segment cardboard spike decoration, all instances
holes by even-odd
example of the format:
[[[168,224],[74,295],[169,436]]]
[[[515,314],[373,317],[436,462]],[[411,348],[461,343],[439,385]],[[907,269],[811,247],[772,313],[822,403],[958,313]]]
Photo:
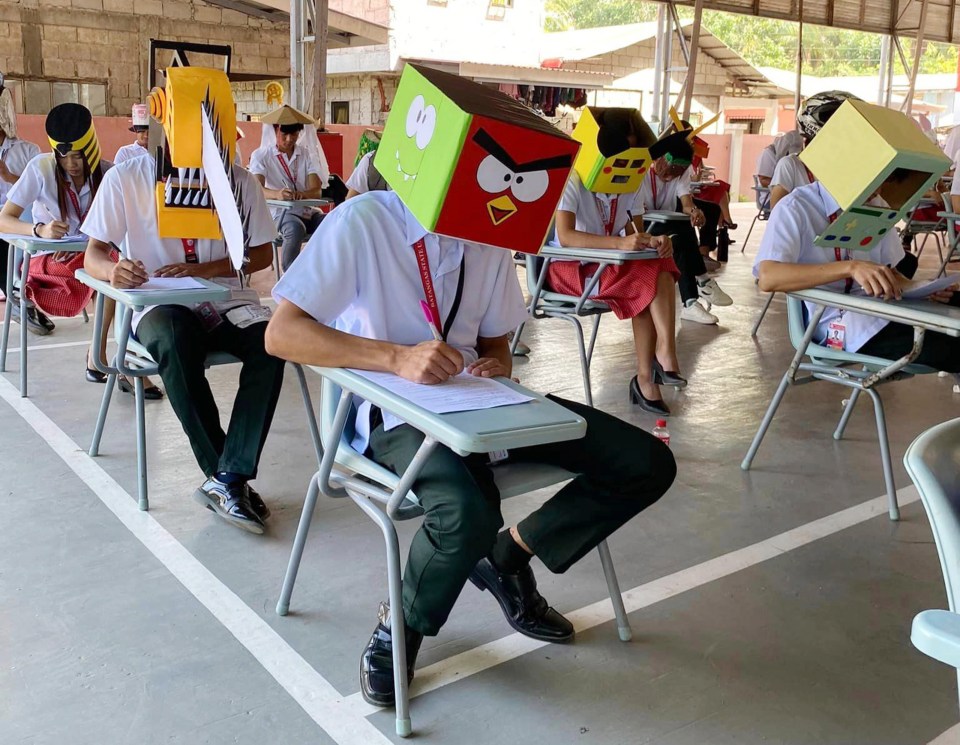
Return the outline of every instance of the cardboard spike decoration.
[[[709,144],[704,140],[698,136],[701,132],[714,123],[719,119],[721,114],[719,112],[707,121],[697,128],[693,128],[689,123],[681,119],[675,107],[671,107],[669,111],[673,126],[675,132],[682,132],[687,134],[687,138],[693,147],[694,156],[704,160],[709,156]]]
[[[80,152],[90,171],[95,170],[101,159],[101,151],[90,111],[84,106],[74,103],[64,103],[52,108],[45,119],[45,130],[52,149],[62,156],[73,151]]]
[[[605,193],[633,193],[639,189],[649,169],[651,161],[650,147],[656,142],[656,136],[636,109],[585,107],[572,134],[573,138],[582,144],[574,167],[582,183],[589,191]],[[631,148],[626,141],[626,131],[629,127],[637,138],[637,145]],[[611,146],[617,152],[610,152]]]
[[[537,253],[543,244],[579,147],[576,142],[515,100],[498,91],[460,77],[410,63],[404,69],[374,161],[376,168],[425,229],[458,239],[486,244],[512,251]]]
[[[911,118],[897,111],[853,99],[844,102],[799,156],[802,161],[839,204],[841,213],[816,239],[815,245],[856,250],[869,250],[891,230],[951,166],[951,162],[936,145],[927,139]],[[871,203],[873,195],[878,195],[886,206]]]
[[[230,84],[223,70],[175,65],[165,70],[166,83],[164,88],[154,88],[149,97],[150,116],[162,126],[161,143],[151,142],[151,150],[156,152],[157,175],[156,198],[159,233],[164,238],[224,239],[221,221],[230,219],[243,225],[244,245],[249,215],[242,202],[239,185],[234,181],[233,168],[237,139],[236,113]],[[204,165],[203,118],[212,130],[216,157],[207,159],[221,173],[217,183],[228,183],[230,195],[212,188],[213,179]],[[246,246],[230,246],[235,268],[240,269],[236,256],[245,256]]]

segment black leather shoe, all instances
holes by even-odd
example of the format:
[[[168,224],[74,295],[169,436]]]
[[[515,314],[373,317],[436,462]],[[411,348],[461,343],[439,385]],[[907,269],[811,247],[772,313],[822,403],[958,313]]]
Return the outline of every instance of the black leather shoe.
[[[87,382],[103,384],[107,381],[107,375],[95,369],[90,368],[86,368],[85,373],[85,378]]]
[[[260,520],[264,521],[271,516],[271,512],[260,495],[247,483],[248,500],[251,507]]]
[[[161,389],[155,385],[144,386],[144,400],[159,400],[163,399],[164,395]],[[126,378],[122,376],[118,376],[117,383],[118,387],[121,392],[127,393],[135,395],[134,385]]]
[[[629,397],[631,403],[639,406],[646,411],[663,416],[670,416],[670,411],[663,399],[655,400],[648,399],[642,394],[637,381],[637,375],[630,379],[629,390]]]
[[[391,707],[395,705],[395,694],[393,670],[392,637],[388,605],[382,602],[378,614],[379,621],[360,659],[360,685],[361,695],[368,704],[381,707]],[[423,635],[405,626],[407,677],[408,685],[413,679],[416,659],[423,639]]]
[[[48,336],[55,327],[51,320],[39,312],[34,306],[28,305],[26,322],[28,331],[33,334],[40,336]],[[19,300],[18,298],[14,298],[11,307],[11,319],[18,324],[24,322],[21,318]],[[46,322],[42,323],[41,316]]]
[[[265,531],[262,522],[250,505],[246,483],[240,482],[225,484],[214,478],[209,478],[194,493],[194,499],[231,524],[252,533],[261,534]]]
[[[469,580],[481,590],[489,590],[499,603],[509,625],[521,634],[538,640],[550,642],[567,642],[574,637],[574,626],[563,616],[551,607],[539,592],[532,569],[528,566],[516,574],[501,573],[487,556],[478,563],[469,576]]]
[[[653,382],[658,385],[665,385],[674,387],[681,389],[687,386],[688,381],[677,372],[673,371],[666,371],[659,362],[658,360],[654,359],[653,364]]]

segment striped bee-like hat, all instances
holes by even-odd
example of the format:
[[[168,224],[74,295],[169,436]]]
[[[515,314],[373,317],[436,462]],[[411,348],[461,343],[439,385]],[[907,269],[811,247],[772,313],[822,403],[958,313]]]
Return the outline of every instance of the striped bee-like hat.
[[[82,105],[73,103],[64,103],[53,108],[46,117],[45,129],[51,146],[57,153],[63,156],[72,151],[80,151],[92,172],[98,166],[101,156],[100,148],[90,111]]]

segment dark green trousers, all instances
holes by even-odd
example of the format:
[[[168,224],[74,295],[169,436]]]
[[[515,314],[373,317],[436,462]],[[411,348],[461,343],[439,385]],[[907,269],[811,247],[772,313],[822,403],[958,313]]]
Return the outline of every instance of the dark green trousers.
[[[213,330],[206,331],[195,313],[183,306],[161,306],[147,313],[138,324],[137,337],[158,363],[160,376],[171,404],[189,440],[199,466],[208,477],[222,470],[255,479],[260,455],[270,428],[282,384],[284,361],[267,354],[264,345],[265,323],[255,323],[242,330],[225,320]],[[242,361],[239,383],[227,432],[221,428],[219,411],[205,374],[204,361],[208,353],[216,351],[231,353]]]
[[[671,485],[677,473],[671,450],[645,431],[601,411],[551,396],[552,400],[581,415],[587,422],[587,433],[583,439],[509,451],[511,462],[542,463],[561,467],[579,475],[517,526],[522,539],[551,571],[561,573],[646,507],[657,501]],[[436,635],[448,616],[474,565],[489,552],[503,523],[499,494],[486,455],[459,456],[443,446],[436,448],[413,486],[425,510],[424,522],[412,541],[403,580],[403,604],[407,624],[423,634]],[[422,434],[406,424],[387,432],[380,423],[371,434],[370,453],[376,461],[398,473],[404,472],[424,438]]]

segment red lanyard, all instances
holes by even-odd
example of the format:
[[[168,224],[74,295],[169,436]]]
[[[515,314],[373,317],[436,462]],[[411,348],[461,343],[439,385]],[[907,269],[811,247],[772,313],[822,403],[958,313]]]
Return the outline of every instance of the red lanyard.
[[[297,186],[296,180],[292,174],[282,153],[278,153],[277,157],[280,163],[280,164],[287,176],[290,180],[293,189],[296,190]]]
[[[465,269],[465,255],[461,260],[457,290],[446,322],[441,325],[440,312],[430,272],[429,262],[424,239],[420,238],[412,247],[415,253],[426,302],[430,310],[431,315],[436,328],[440,332],[442,340],[446,341],[451,327],[460,307],[463,292]]]
[[[602,202],[598,197],[594,196],[599,215],[604,226],[605,236],[611,236],[614,228],[618,202],[619,197],[614,197],[610,204],[610,211],[608,220],[604,218],[604,211],[602,206]]]
[[[804,164],[804,168],[810,184],[812,184],[815,180],[813,175],[809,168]]]
[[[196,247],[196,241],[193,239],[181,238],[186,263],[199,263]]]
[[[651,173],[651,183],[653,202],[653,210],[658,211],[662,208],[658,205],[657,198],[657,181],[658,177],[657,177],[656,173]]]
[[[74,192],[72,188],[68,186],[67,189],[67,194],[79,219],[79,225],[82,225],[89,211],[89,204],[87,211],[81,212],[78,196]]]

